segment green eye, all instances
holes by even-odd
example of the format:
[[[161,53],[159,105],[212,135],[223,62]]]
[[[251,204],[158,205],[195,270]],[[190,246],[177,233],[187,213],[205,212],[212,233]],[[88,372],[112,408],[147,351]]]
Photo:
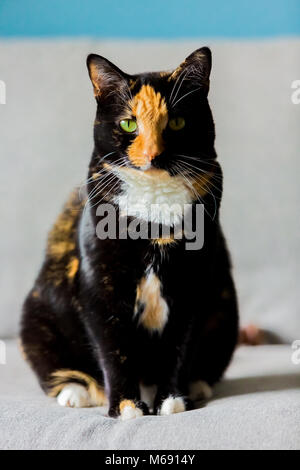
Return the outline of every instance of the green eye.
[[[168,124],[171,130],[176,131],[178,131],[184,128],[185,126],[185,119],[182,117],[176,117],[172,119],[171,119]]]
[[[120,126],[123,131],[130,133],[135,132],[137,128],[137,124],[135,120],[133,119],[125,119],[120,121]]]

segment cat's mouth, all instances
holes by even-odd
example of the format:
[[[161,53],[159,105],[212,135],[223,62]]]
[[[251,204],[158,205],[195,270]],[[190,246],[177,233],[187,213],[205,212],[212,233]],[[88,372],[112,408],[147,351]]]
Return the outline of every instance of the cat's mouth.
[[[153,179],[166,181],[174,177],[170,173],[163,169],[154,168],[151,164],[146,166],[137,168],[124,166],[123,167],[107,163],[104,163],[103,166],[106,170],[112,172],[122,180],[124,180],[129,177],[133,179],[139,179],[143,178],[148,179]]]
[[[167,159],[164,155],[160,155],[154,159],[145,159],[145,162],[141,165],[137,165],[133,163],[129,160],[128,163],[130,168],[134,169],[141,172],[146,172],[153,169],[159,170],[163,170],[167,171],[172,177],[172,175],[170,171],[170,164]]]
[[[206,173],[196,178],[179,173],[170,174],[167,170],[150,166],[145,169],[139,168],[134,168],[126,166],[120,166],[104,163],[103,167],[109,172],[114,174],[128,187],[132,188],[136,186],[144,187],[146,192],[150,192],[155,195],[159,195],[159,193],[166,197],[176,190],[180,193],[189,193],[189,197],[184,197],[184,202],[190,202],[204,196],[209,190],[210,183],[213,176],[213,172]],[[139,196],[144,199],[142,191]]]
[[[150,160],[149,162],[148,162],[144,165],[140,167],[140,170],[145,171],[149,171],[147,170],[151,169],[152,165]]]

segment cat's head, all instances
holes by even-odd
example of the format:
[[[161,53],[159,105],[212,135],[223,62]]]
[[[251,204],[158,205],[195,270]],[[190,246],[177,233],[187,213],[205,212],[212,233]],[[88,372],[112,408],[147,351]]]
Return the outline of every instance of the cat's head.
[[[147,174],[166,174],[172,178],[181,176],[181,181],[185,181],[194,189],[197,185],[197,179],[213,172],[216,166],[214,144],[215,135],[213,119],[207,98],[209,87],[209,79],[211,68],[211,51],[205,47],[192,52],[174,71],[165,72],[145,73],[130,75],[122,71],[108,60],[98,55],[92,54],[87,57],[87,64],[97,103],[97,110],[94,129],[95,148],[91,164],[92,172],[104,167],[108,171],[116,173],[114,169],[119,168],[118,176],[124,174],[124,170],[137,178],[143,178]]]
[[[169,72],[147,73],[136,75],[129,75],[123,72],[105,58],[92,54],[88,56],[87,63],[97,102],[97,114],[95,124],[95,146],[99,156],[104,157],[105,153],[115,152],[108,161],[115,161],[121,157],[125,157],[129,165],[142,170],[147,170],[152,166],[169,170],[180,159],[179,155],[198,156],[203,159],[213,157],[214,126],[207,98],[211,65],[211,51],[207,48],[202,48],[195,51],[173,71]]]

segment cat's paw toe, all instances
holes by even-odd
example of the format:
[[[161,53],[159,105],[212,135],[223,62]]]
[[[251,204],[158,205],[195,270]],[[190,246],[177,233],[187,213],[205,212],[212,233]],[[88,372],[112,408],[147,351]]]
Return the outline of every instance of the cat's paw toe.
[[[120,416],[121,420],[128,420],[143,416],[144,414],[142,409],[136,405],[134,401],[130,400],[122,400],[119,406],[120,412]]]
[[[163,401],[160,408],[159,413],[160,415],[165,416],[177,413],[184,412],[186,409],[185,402],[183,398],[181,397],[176,397],[170,396],[164,400]]]
[[[83,386],[79,384],[73,383],[75,384],[70,384],[65,386],[57,396],[57,401],[60,406],[79,408],[82,407],[87,407],[91,406],[89,395],[87,389]]]
[[[207,382],[199,380],[194,382],[190,383],[189,388],[189,398],[194,402],[203,400],[207,400],[211,398],[213,394],[212,389],[208,384]]]

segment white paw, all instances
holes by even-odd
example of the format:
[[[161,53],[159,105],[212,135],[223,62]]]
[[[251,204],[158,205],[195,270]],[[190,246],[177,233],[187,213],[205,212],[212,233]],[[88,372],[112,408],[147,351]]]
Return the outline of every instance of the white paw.
[[[212,392],[212,388],[207,384],[207,382],[199,380],[200,381],[196,381],[189,384],[189,398],[193,401],[197,401],[206,400],[211,398],[213,394]]]
[[[160,415],[170,415],[175,413],[184,412],[185,410],[185,404],[183,398],[179,397],[175,397],[169,396],[168,398],[163,401],[161,407],[160,411]]]
[[[123,420],[128,420],[143,416],[143,414],[142,410],[136,407],[137,408],[134,408],[130,406],[125,406],[122,410],[120,416],[122,421]]]
[[[88,391],[83,385],[73,383],[65,386],[57,396],[57,401],[60,406],[73,407],[79,408],[82,407],[87,407],[91,406],[91,403]]]

